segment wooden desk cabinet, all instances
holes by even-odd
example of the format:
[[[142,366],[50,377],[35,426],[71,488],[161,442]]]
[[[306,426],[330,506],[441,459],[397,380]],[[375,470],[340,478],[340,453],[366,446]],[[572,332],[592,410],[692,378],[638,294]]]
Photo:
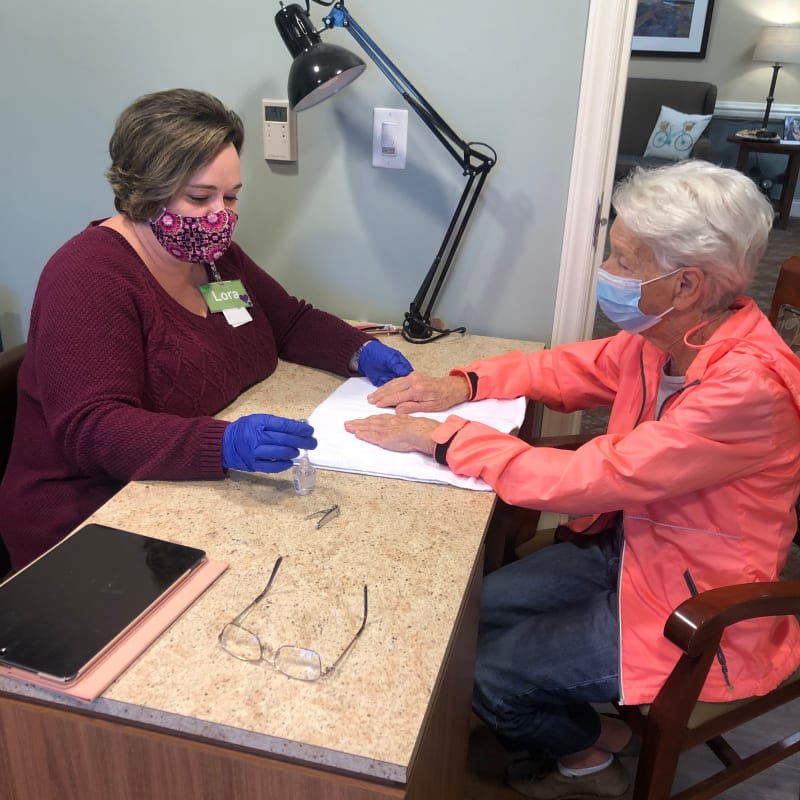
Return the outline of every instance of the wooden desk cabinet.
[[[114,716],[60,707],[57,701],[23,699],[11,691],[0,692],[0,796],[6,800],[196,800],[380,800],[404,798],[411,800],[462,800],[481,572],[480,559],[468,584],[464,604],[456,620],[449,647],[404,780],[400,784],[280,757],[215,739],[184,734],[180,730],[127,722],[122,708]]]
[[[88,520],[193,544],[230,567],[101,697],[90,704],[0,676],[0,796],[5,800],[290,800],[378,800],[382,798],[462,800],[485,533],[495,502],[494,493],[319,470],[313,495],[295,495],[289,475],[234,474],[220,482],[132,482]],[[278,554],[285,556],[278,580],[310,587],[334,586],[335,597],[360,597],[355,588],[369,584],[369,621],[361,638],[331,677],[309,685],[286,677],[266,666],[236,661],[217,645],[217,632],[260,592]],[[271,378],[246,392],[220,416],[229,419],[258,411],[303,418],[341,382],[337,376],[283,363]],[[452,366],[513,349],[538,349],[539,344],[466,335],[416,347],[391,337],[417,368],[440,375]],[[342,515],[318,531],[305,515],[336,502]]]

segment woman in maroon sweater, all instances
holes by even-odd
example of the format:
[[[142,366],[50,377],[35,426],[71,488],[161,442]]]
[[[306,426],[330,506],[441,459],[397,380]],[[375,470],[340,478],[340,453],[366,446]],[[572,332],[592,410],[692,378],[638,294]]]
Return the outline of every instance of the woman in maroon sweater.
[[[304,422],[264,414],[250,415],[230,423],[212,418],[245,389],[273,373],[279,358],[343,375],[364,374],[376,385],[412,370],[406,358],[331,315],[291,296],[229,239],[236,222],[243,127],[240,118],[209,94],[188,90],[173,90],[142,96],[120,115],[110,143],[111,166],[108,172],[118,215],[92,224],[57,250],[42,272],[33,305],[26,354],[18,379],[18,411],[11,455],[0,491],[0,533],[17,570],[60,540],[130,480],[223,479],[228,468],[276,473],[290,467],[300,448],[314,448],[313,429]]]

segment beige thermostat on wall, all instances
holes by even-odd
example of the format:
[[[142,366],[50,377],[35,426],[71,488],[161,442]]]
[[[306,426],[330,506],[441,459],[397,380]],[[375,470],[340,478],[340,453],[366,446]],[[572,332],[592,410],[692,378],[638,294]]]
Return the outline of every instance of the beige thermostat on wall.
[[[262,99],[262,117],[264,156],[265,160],[290,161],[297,161],[296,112],[290,110],[288,100],[270,100]]]

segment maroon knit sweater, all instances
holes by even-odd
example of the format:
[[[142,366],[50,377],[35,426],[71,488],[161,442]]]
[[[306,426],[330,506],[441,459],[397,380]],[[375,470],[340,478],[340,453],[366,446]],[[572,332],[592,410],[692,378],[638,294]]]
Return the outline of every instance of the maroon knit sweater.
[[[58,249],[43,270],[33,304],[26,354],[18,378],[19,402],[11,455],[0,490],[0,533],[16,570],[56,543],[131,480],[222,479],[221,444],[226,423],[212,418],[248,387],[272,374],[279,358],[347,376],[349,359],[368,337],[337,318],[291,296],[234,244],[217,264],[221,279],[241,279],[252,302],[252,322],[233,328],[220,312],[201,318],[182,307],[164,291],[124,238],[109,228],[94,223]]]

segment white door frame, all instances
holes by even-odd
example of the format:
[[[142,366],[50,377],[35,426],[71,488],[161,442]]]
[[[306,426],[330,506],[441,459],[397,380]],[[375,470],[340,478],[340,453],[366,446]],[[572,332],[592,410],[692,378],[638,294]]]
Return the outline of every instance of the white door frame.
[[[554,320],[551,338],[551,346],[591,338],[596,300],[594,274],[604,248],[619,133],[624,100],[637,2],[633,0],[590,0],[577,121]],[[544,434],[576,433],[580,424],[580,414],[564,415],[545,411],[542,428]]]

